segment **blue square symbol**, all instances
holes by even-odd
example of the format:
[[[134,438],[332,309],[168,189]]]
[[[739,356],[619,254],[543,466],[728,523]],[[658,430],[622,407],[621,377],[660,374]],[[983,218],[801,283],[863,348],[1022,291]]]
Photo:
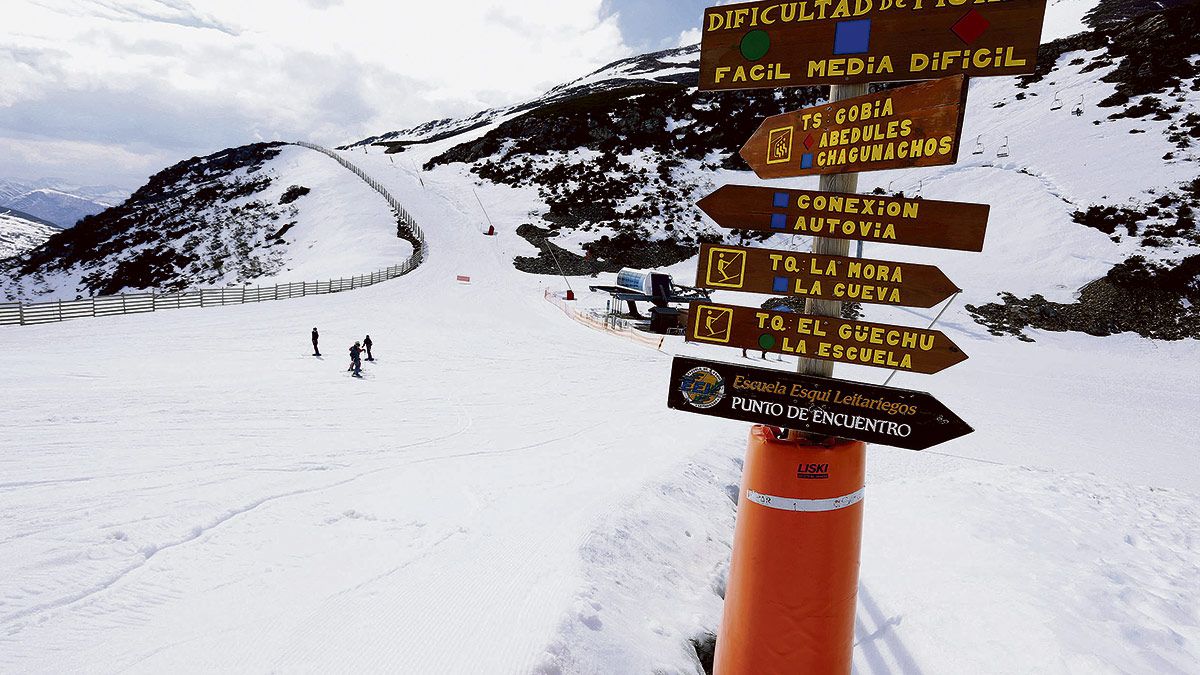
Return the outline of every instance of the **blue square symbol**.
[[[801,162],[800,165],[802,169],[808,169],[812,168],[813,164],[813,153],[804,153],[801,158]]]
[[[786,277],[775,277],[773,284],[773,292],[784,293],[788,291],[790,286],[789,281]]]
[[[862,54],[869,51],[871,19],[861,19],[859,20],[844,21],[837,23],[835,30],[834,55]]]
[[[787,228],[787,218],[786,214],[780,213],[773,213],[771,221],[771,229],[784,230]]]
[[[789,203],[789,193],[781,192],[774,193],[773,206],[776,208],[787,208]]]

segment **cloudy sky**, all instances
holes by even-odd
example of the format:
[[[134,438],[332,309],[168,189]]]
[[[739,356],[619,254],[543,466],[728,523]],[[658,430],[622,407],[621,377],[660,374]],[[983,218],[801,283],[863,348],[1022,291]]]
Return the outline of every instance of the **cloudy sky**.
[[[50,176],[85,185],[110,184],[133,189],[156,171],[182,159],[257,140],[302,139],[338,144],[437,118],[469,114],[485,108],[522,101],[625,56],[696,40],[704,0],[298,0],[4,0],[0,7],[0,178],[31,180]]]

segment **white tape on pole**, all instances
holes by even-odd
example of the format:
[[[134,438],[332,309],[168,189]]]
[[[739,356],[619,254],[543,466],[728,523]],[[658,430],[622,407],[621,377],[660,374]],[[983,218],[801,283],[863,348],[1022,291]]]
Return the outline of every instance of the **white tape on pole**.
[[[761,494],[751,490],[746,490],[746,495],[749,500],[765,507],[788,511],[805,512],[824,512],[843,509],[863,501],[865,491],[865,487],[853,493],[843,496],[829,499],[809,500],[788,498]]]

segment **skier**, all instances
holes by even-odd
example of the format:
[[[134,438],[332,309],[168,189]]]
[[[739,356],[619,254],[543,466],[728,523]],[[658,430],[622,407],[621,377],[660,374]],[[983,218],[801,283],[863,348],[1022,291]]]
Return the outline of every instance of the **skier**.
[[[314,356],[321,356],[318,346],[319,335],[316,327],[313,327],[311,337],[314,350]]]
[[[349,349],[351,364],[347,371],[353,371],[353,376],[361,378],[361,363],[360,356],[362,351],[359,342],[355,342]]]
[[[372,354],[372,341],[369,335],[367,335],[362,343],[365,349],[367,356],[366,360],[372,362],[374,361]]]

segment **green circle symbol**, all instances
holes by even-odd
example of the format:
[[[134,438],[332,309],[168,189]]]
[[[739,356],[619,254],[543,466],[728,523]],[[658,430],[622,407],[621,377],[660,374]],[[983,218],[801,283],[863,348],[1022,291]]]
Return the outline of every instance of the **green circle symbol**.
[[[764,334],[760,336],[759,341],[760,348],[764,350],[769,350],[776,346],[776,338],[770,334]]]
[[[764,30],[752,30],[745,35],[741,42],[740,49],[743,57],[750,61],[756,61],[762,58],[768,53],[770,46],[770,37]]]

